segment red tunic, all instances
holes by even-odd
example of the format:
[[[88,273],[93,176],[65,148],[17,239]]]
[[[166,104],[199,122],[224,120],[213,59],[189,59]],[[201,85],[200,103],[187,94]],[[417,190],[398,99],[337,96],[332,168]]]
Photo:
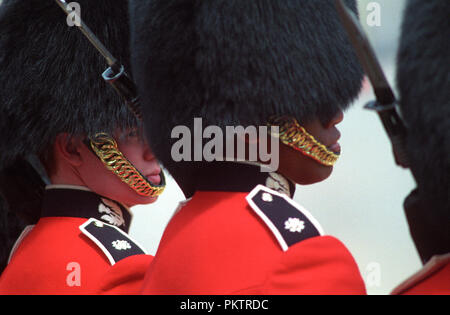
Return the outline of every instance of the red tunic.
[[[450,254],[441,256],[435,256],[425,265],[423,269],[407,280],[393,291],[392,294],[399,295],[450,295]]]
[[[153,257],[149,255],[145,255],[142,249],[123,231],[106,223],[130,223],[119,208],[114,209],[112,201],[107,201],[106,205],[100,200],[105,200],[90,192],[75,190],[52,190],[44,203],[44,207],[51,208],[56,204],[61,203],[62,209],[44,209],[44,213],[49,212],[60,212],[65,215],[72,211],[74,217],[60,216],[44,216],[23,239],[15,251],[10,262],[0,278],[0,294],[137,294],[142,285],[143,277]],[[75,215],[90,213],[99,220],[75,217]],[[73,209],[77,208],[77,203],[83,210],[77,213]],[[79,228],[84,224],[86,229],[85,233]],[[89,228],[94,229],[91,234],[86,232]],[[67,203],[73,203],[72,207]]]
[[[297,218],[294,210],[289,201],[277,197],[276,193],[265,188],[258,193],[255,189],[251,195],[257,198],[259,194],[265,200],[251,206],[251,199],[245,200],[248,193],[238,192],[212,192],[198,191],[193,197],[173,218],[166,229],[152,264],[146,275],[143,294],[246,294],[250,295],[297,294],[365,294],[366,290],[358,268],[352,256],[343,244],[335,238],[328,236],[320,236],[315,229],[318,225],[311,216]],[[278,225],[278,218],[269,216],[275,212],[283,213],[288,208],[287,217],[281,218],[281,229]],[[259,193],[270,192],[273,197]],[[268,206],[276,207],[264,209],[266,200]],[[305,214],[304,208],[300,213]]]
[[[447,221],[439,217],[437,209],[430,209],[430,203],[425,195],[421,194],[419,189],[415,189],[411,193],[405,200],[404,205],[405,212],[412,238],[415,244],[422,262],[425,264],[421,270],[405,281],[393,291],[393,294],[416,295],[431,295],[450,294],[450,236]]]

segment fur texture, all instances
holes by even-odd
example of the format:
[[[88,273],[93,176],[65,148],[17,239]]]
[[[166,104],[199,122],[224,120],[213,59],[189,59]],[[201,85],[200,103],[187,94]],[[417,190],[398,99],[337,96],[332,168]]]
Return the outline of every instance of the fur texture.
[[[99,131],[111,131],[118,127],[129,127],[137,123],[113,88],[103,81],[101,74],[107,67],[105,60],[92,46],[77,27],[69,27],[66,22],[66,15],[53,0],[4,0],[0,8],[0,132],[1,136],[0,145],[0,169],[9,164],[18,157],[32,153],[40,154],[52,144],[57,134],[65,132],[71,134],[93,134]],[[78,0],[81,7],[81,17],[116,58],[127,65],[129,60],[127,0]]]
[[[14,212],[10,211],[0,194],[0,240],[1,244],[0,249],[0,275],[4,269],[7,265],[8,259],[11,251],[16,240],[27,224]]]
[[[361,87],[362,71],[338,17],[332,0],[254,0],[250,1],[234,0],[130,0],[132,52],[132,66],[143,104],[147,135],[154,151],[171,173],[187,166],[171,161],[170,150],[172,145],[171,130],[178,125],[192,126],[193,117],[202,117],[205,125],[231,126],[265,125],[271,115],[290,115],[302,122],[317,118],[327,121],[340,109],[346,109],[359,93]],[[356,2],[351,0],[346,3],[356,12]]]
[[[450,2],[438,0],[409,0],[405,12],[405,17],[402,27],[401,43],[398,55],[398,73],[397,77],[398,85],[401,96],[401,109],[406,122],[409,126],[408,147],[412,163],[412,169],[423,198],[428,201],[429,209],[433,209],[436,224],[443,224],[450,243],[450,231],[449,227],[450,217],[450,40]]]

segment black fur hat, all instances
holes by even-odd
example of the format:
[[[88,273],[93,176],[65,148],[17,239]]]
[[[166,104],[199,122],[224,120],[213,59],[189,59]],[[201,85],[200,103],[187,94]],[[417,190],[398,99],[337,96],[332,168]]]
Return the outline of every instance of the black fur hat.
[[[327,121],[340,109],[346,109],[359,93],[362,79],[362,71],[341,24],[332,0],[207,0],[131,0],[130,5],[133,72],[143,104],[147,135],[155,153],[172,174],[175,166],[170,155],[172,127],[179,125],[191,126],[195,117],[202,117],[204,125],[229,126],[264,126],[271,115],[289,115],[296,118],[301,123],[316,118]],[[349,0],[347,4],[356,12],[355,1]]]
[[[4,0],[0,7],[0,150],[0,169],[6,166],[18,157],[33,153],[40,154],[52,144],[57,134],[62,133],[91,135],[99,131],[109,132],[119,127],[128,127],[136,125],[136,120],[112,87],[103,81],[101,74],[107,67],[105,60],[93,47],[76,26],[70,27],[67,23],[67,17],[54,0]],[[123,0],[77,0],[81,8],[81,17],[117,59],[126,65],[129,64],[129,43],[128,2]]]
[[[408,2],[402,27],[401,43],[398,55],[398,71],[397,78],[401,99],[401,110],[406,122],[410,128],[410,133],[408,141],[408,149],[411,156],[414,174],[419,183],[428,193],[444,201],[450,210],[450,51],[450,2],[437,0],[427,1],[413,0]]]
[[[0,249],[0,275],[7,264],[10,253],[16,240],[20,235],[23,230],[27,225],[15,212],[11,211],[0,195],[0,240],[1,244]]]
[[[440,239],[446,239],[448,249],[450,242],[450,73],[450,2],[438,0],[411,0],[407,3],[402,28],[401,41],[398,56],[398,71],[397,78],[400,95],[400,103],[403,116],[409,127],[407,146],[411,161],[413,173],[417,181],[421,198],[425,201],[427,220],[434,226],[433,231],[441,231]],[[426,224],[423,220],[420,224]]]

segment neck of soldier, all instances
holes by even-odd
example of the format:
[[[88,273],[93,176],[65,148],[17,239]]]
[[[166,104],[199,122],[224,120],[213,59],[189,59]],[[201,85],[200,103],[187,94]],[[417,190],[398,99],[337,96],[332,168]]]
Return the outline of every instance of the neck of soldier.
[[[64,163],[60,163],[54,172],[50,176],[50,180],[52,185],[61,185],[82,186],[88,188],[86,184],[82,178],[77,170],[73,167]]]
[[[101,165],[92,168],[92,178],[85,180],[86,177],[83,177],[77,167],[63,161],[60,162],[50,175],[50,181],[52,185],[76,186],[85,188],[103,197],[111,199],[125,207],[128,208],[141,204],[148,204],[156,201],[157,197],[153,198],[139,195],[127,185],[118,179],[115,174],[112,173]],[[108,186],[104,184],[108,182]]]

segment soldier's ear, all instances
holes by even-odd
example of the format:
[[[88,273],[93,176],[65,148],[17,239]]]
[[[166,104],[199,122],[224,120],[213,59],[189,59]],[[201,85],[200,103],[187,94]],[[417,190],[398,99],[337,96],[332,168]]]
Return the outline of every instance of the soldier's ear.
[[[55,155],[60,157],[70,164],[74,166],[80,166],[82,163],[82,158],[81,151],[84,144],[82,140],[78,137],[74,137],[66,133],[64,133],[57,136],[55,142]]]

